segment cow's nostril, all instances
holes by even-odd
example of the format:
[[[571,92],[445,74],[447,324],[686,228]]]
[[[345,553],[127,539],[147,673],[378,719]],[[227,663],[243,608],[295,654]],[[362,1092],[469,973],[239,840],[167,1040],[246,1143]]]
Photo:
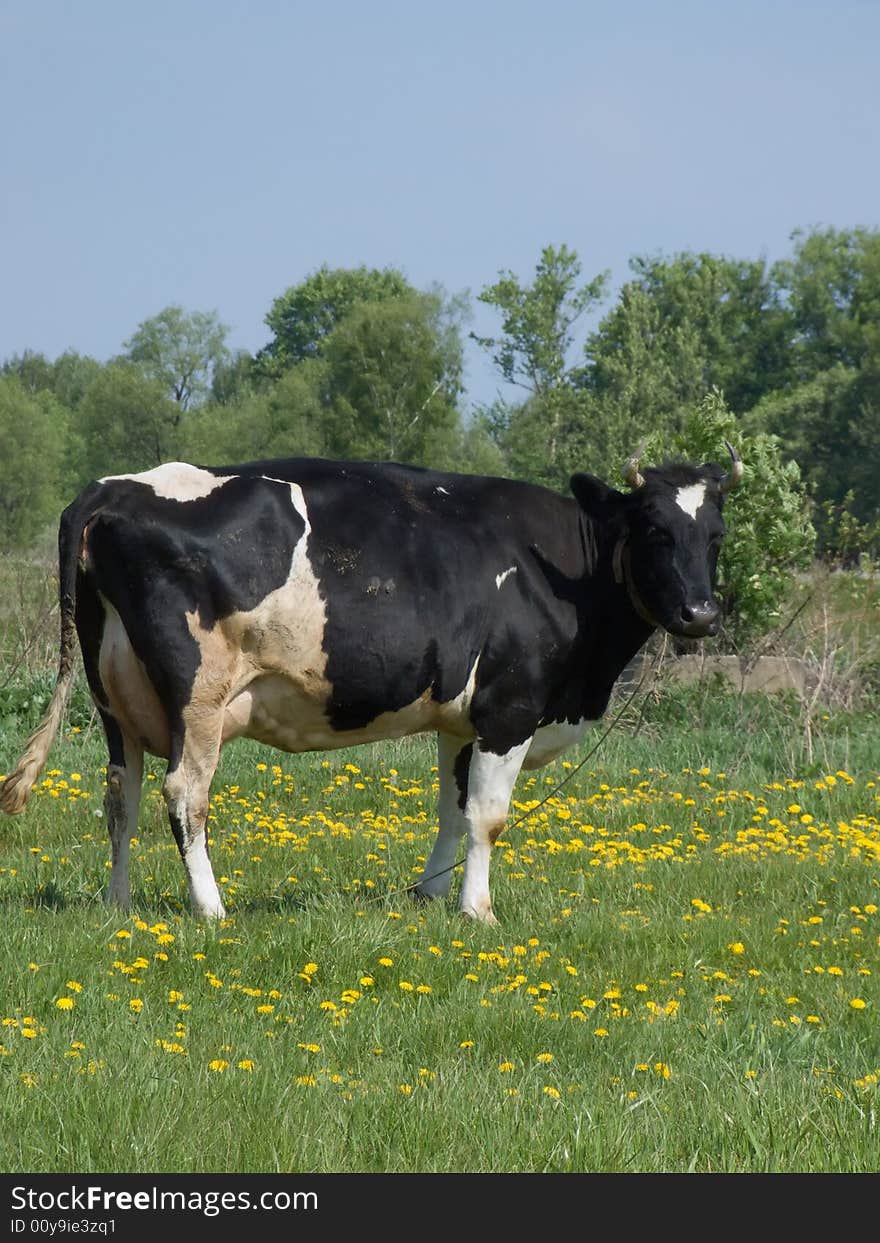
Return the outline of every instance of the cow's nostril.
[[[711,601],[703,601],[690,604],[682,604],[680,610],[681,624],[686,633],[698,635],[711,632],[716,625],[720,614],[719,606]]]

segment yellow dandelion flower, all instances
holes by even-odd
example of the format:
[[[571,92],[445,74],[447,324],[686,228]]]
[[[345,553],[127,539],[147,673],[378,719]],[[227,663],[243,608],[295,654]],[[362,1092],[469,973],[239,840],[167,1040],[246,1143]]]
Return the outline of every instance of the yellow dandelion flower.
[[[557,1088],[547,1084],[543,1089],[543,1093],[556,1100],[560,1099],[560,1093]]]
[[[250,1059],[241,1059],[238,1063],[238,1068],[246,1072],[253,1072],[255,1065],[254,1061]]]
[[[66,981],[66,987],[72,991],[78,993],[82,991],[83,985],[77,981],[71,980]]]
[[[745,952],[745,945],[741,942],[729,943],[727,947],[732,954],[740,955]]]
[[[220,1073],[224,1072],[229,1068],[229,1063],[226,1059],[213,1059],[209,1064],[209,1070],[213,1072]]]
[[[537,1055],[536,1060],[541,1063],[548,1063],[554,1060],[554,1054],[550,1052],[542,1052]]]
[[[144,1003],[141,999],[133,998],[129,1002],[129,1007],[131,1011],[138,1013],[142,1011]]]
[[[509,1061],[504,1062],[500,1063],[498,1069],[500,1073],[508,1073],[514,1071],[514,1063]]]
[[[61,997],[56,1000],[55,1005],[59,1010],[71,1010],[75,1004],[74,999],[69,997]]]
[[[865,1000],[859,997],[857,997],[850,1000],[849,1004],[852,1009],[861,1010],[865,1008],[867,1004]]]

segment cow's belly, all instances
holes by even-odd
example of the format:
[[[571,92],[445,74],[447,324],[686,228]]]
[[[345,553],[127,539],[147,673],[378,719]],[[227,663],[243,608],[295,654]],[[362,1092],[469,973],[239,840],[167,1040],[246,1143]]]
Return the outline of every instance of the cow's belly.
[[[565,722],[553,724],[541,727],[536,731],[531,745],[523,763],[523,768],[528,769],[539,768],[556,758],[573,745],[580,741],[586,730],[588,722],[582,721],[574,724]]]
[[[223,741],[242,736],[252,738],[287,752],[299,752],[341,748],[438,730],[467,738],[474,736],[468,712],[471,686],[454,700],[438,704],[427,689],[418,699],[398,710],[378,713],[369,723],[357,729],[337,730],[327,720],[325,696],[306,694],[292,679],[276,674],[269,674],[254,680],[227,705],[224,718]]]

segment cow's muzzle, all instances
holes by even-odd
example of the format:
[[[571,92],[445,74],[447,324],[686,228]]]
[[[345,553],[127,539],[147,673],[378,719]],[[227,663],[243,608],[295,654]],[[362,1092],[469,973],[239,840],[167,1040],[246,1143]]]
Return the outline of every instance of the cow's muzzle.
[[[704,601],[681,605],[672,630],[684,636],[698,638],[715,636],[720,628],[720,618],[721,612],[719,606],[714,601]]]

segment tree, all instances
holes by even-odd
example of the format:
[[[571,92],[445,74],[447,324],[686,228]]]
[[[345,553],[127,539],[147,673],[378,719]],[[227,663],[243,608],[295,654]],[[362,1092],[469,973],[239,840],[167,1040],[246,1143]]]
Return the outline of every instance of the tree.
[[[25,546],[43,526],[56,518],[60,509],[59,486],[59,467],[66,450],[65,411],[47,391],[30,392],[16,375],[0,375],[0,442],[5,447],[0,459],[0,543],[5,547]]]
[[[272,341],[257,355],[257,364],[267,375],[276,376],[306,360],[318,357],[327,338],[356,306],[410,296],[416,292],[398,269],[339,268],[333,269],[323,265],[301,283],[290,287],[274,301],[264,320],[273,333]]]
[[[237,350],[224,360],[218,362],[213,371],[210,398],[211,402],[225,406],[239,402],[248,395],[265,386],[264,379],[256,367],[254,357],[246,350]]]
[[[651,429],[661,428],[672,434],[680,432],[693,406],[716,388],[738,413],[749,409],[764,393],[785,382],[790,372],[786,319],[776,288],[763,263],[685,252],[672,258],[642,257],[630,261],[633,278],[622,287],[618,301],[588,339],[580,382],[589,397],[589,448],[600,466],[618,459]]]
[[[226,344],[228,328],[219,322],[216,312],[186,312],[179,306],[171,305],[157,315],[143,321],[129,340],[124,343],[125,358],[139,366],[147,377],[160,383],[168,395],[185,410],[208,394],[214,369],[227,361],[229,354]]]
[[[498,439],[508,456],[513,473],[558,487],[572,467],[571,438],[584,413],[574,390],[575,371],[569,359],[577,322],[605,295],[607,272],[584,284],[579,284],[581,265],[576,253],[564,246],[543,248],[532,283],[525,285],[510,271],[499,274],[499,280],[483,289],[478,300],[501,311],[501,336],[487,337],[471,333],[471,337],[488,352],[505,382],[523,388],[528,395],[520,404],[496,403],[490,415]]]
[[[484,348],[492,352],[492,360],[506,381],[524,387],[530,394],[540,396],[564,383],[568,373],[567,355],[573,341],[573,328],[585,311],[603,296],[608,274],[601,274],[586,285],[577,286],[582,266],[575,252],[562,245],[558,250],[551,246],[542,250],[532,284],[524,287],[512,272],[501,273],[498,281],[481,292],[479,300],[500,310],[502,315],[502,336],[498,338],[471,336]]]
[[[749,425],[777,434],[799,461],[815,501],[824,550],[833,554],[839,526],[820,517],[844,506],[858,523],[874,524],[880,514],[880,231],[861,229],[839,231],[831,229],[795,234],[793,258],[776,264],[773,271],[788,318],[792,373],[790,383],[767,394],[749,415]]]
[[[54,372],[52,363],[40,352],[26,350],[21,354],[12,356],[3,363],[0,373],[4,376],[13,376],[18,379],[23,389],[29,393],[50,392],[54,389]]]
[[[207,403],[189,416],[187,432],[187,453],[190,460],[206,464],[234,463],[270,457],[324,455],[328,452],[325,436],[325,411],[322,399],[324,364],[314,359],[290,370],[271,385],[243,388],[237,397],[227,403]]]
[[[114,473],[128,473],[148,468],[183,456],[182,406],[168,398],[166,387],[162,380],[148,378],[140,368],[129,362],[119,361],[106,365],[87,388],[75,413],[73,426],[80,452],[79,484]]]
[[[69,350],[57,357],[53,364],[52,390],[59,401],[72,411],[77,407],[90,383],[95,379],[102,369],[102,364],[92,357]]]
[[[437,294],[414,293],[378,302],[363,302],[351,309],[322,343],[320,362],[324,365],[314,373],[323,391],[325,441],[332,456],[384,459],[434,465],[449,454],[460,424],[457,402],[461,391],[462,353],[456,316]]]
[[[791,259],[780,261],[774,266],[773,275],[784,300],[790,321],[790,338],[795,357],[795,380],[803,382],[838,364],[859,369],[870,356],[880,354],[880,230],[856,228],[850,230],[820,229],[809,233],[797,230],[793,235],[794,253]]]

